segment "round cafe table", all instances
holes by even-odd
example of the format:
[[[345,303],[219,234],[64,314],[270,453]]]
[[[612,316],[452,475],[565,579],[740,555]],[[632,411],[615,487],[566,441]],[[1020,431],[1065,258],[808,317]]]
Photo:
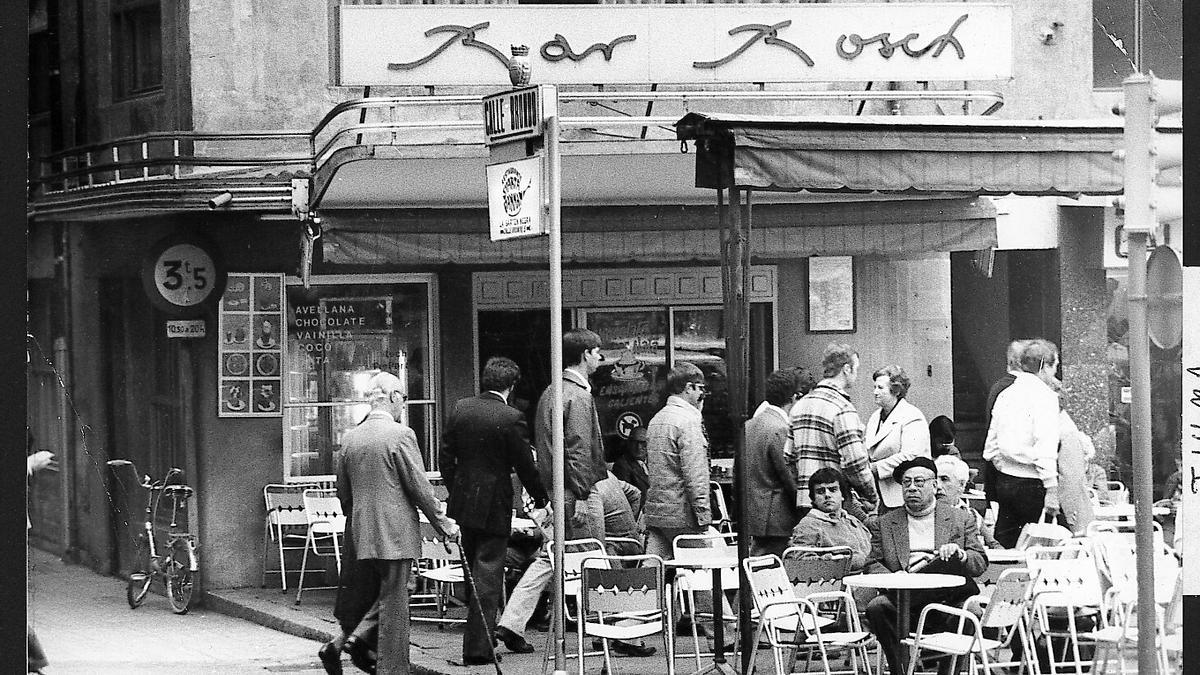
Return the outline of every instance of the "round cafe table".
[[[724,621],[722,605],[723,591],[722,572],[726,569],[737,569],[738,563],[736,548],[732,548],[727,553],[710,555],[692,560],[665,560],[664,565],[681,569],[702,570],[712,570],[713,626],[714,651],[712,664],[698,671],[694,675],[717,673],[724,675],[736,674],[735,668],[727,663],[724,653]]]
[[[924,589],[953,588],[966,584],[966,578],[960,575],[931,573],[911,573],[904,571],[886,573],[845,576],[842,581],[847,587],[858,588],[872,588],[896,591],[898,604],[897,611],[897,627],[898,651],[902,665],[908,663],[907,649],[903,641],[910,634],[910,608],[911,604],[910,591]]]

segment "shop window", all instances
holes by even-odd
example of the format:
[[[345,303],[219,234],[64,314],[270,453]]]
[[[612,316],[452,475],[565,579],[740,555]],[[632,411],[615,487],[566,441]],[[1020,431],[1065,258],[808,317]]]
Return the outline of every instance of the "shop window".
[[[1135,8],[1140,4],[1124,0],[1093,0],[1093,87],[1099,89],[1119,88],[1123,79],[1135,71],[1133,64],[1136,38],[1134,31]],[[1141,70],[1163,78],[1178,79],[1182,78],[1182,0],[1148,0],[1143,2],[1142,59]]]
[[[730,408],[723,314],[720,306],[604,309],[582,311],[583,325],[601,336],[605,358],[592,380],[608,455],[615,456],[633,428],[646,425],[665,403],[667,372],[678,362],[691,362],[698,366],[705,376],[710,391],[702,410],[712,459],[733,457],[735,438],[729,414]],[[751,339],[748,406],[761,395],[763,374],[773,369],[773,319],[771,303],[753,303],[751,307],[751,325],[760,328],[760,339]]]
[[[148,4],[125,4],[115,9],[111,17],[111,51],[113,98],[118,100],[160,90],[162,86],[162,40],[161,9],[159,3]]]
[[[363,420],[369,410],[364,386],[371,376],[380,370],[396,374],[407,386],[407,404],[402,421],[415,431],[427,469],[433,466],[431,453],[436,449],[436,369],[431,361],[433,289],[428,275],[402,275],[398,276],[359,278],[314,278],[309,289],[291,281],[287,289],[287,340],[284,417],[285,477],[336,474],[343,433]]]

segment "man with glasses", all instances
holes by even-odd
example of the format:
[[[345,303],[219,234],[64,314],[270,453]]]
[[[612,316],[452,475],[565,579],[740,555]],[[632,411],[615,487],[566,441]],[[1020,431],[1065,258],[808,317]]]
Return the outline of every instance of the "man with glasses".
[[[856,572],[864,567],[870,550],[871,536],[865,525],[845,511],[843,504],[850,494],[850,487],[844,475],[837,469],[826,467],[816,471],[809,479],[808,488],[812,508],[797,524],[793,531],[790,544],[794,546],[828,547],[833,546],[848,546],[851,550],[851,570]]]
[[[974,579],[986,570],[987,562],[973,516],[937,498],[937,465],[930,458],[922,456],[905,461],[894,470],[893,476],[903,489],[904,506],[881,515],[871,529],[871,548],[866,567],[866,573],[906,571],[955,574],[967,577],[966,583],[955,588],[911,592],[911,625],[915,626],[921,610],[930,601],[959,606],[969,597],[979,592]],[[899,661],[896,622],[897,611],[893,591],[877,596],[868,603],[866,613],[871,630],[877,635],[891,673],[903,672]],[[926,631],[940,630],[935,621],[945,620],[945,614],[927,623]],[[944,660],[939,666],[939,673],[949,672],[949,660]]]

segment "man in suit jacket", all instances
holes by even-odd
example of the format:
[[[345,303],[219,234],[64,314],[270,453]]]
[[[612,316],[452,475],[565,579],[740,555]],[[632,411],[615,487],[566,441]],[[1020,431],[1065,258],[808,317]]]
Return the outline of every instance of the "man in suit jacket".
[[[800,517],[797,505],[797,492],[795,455],[791,452],[789,411],[796,400],[801,396],[799,374],[793,369],[781,369],[770,374],[765,383],[766,402],[745,425],[745,443],[744,466],[750,503],[746,523],[746,532],[752,537],[750,553],[754,556],[772,554],[781,555],[788,545],[791,534]]]
[[[524,414],[506,403],[521,373],[517,364],[507,357],[491,357],[485,364],[481,378],[481,394],[458,401],[446,421],[439,458],[439,467],[449,492],[447,514],[462,524],[462,548],[473,575],[478,602],[469,602],[467,622],[463,640],[463,661],[470,665],[489,663],[494,659],[490,630],[494,625],[503,583],[504,561],[511,525],[514,491],[510,473],[515,472],[539,509],[549,501],[533,459]]]
[[[903,503],[901,488],[892,477],[893,470],[905,461],[920,456],[930,456],[930,444],[928,424],[923,414],[905,398],[912,380],[899,365],[889,365],[876,371],[872,376],[874,387],[873,393],[875,401],[880,407],[870,415],[865,430],[864,445],[870,458],[872,472],[876,475],[880,501],[880,513],[900,507]]]
[[[975,517],[937,498],[937,468],[933,460],[922,456],[907,461],[896,467],[893,476],[903,489],[904,507],[881,515],[872,528],[871,550],[865,571],[871,573],[906,570],[957,574],[967,577],[967,583],[957,588],[911,593],[911,625],[915,625],[921,609],[931,601],[958,605],[979,590],[973,579],[986,571],[987,561],[978,535]],[[891,594],[882,594],[868,602],[866,613],[871,630],[877,635],[892,674],[903,672],[899,661],[896,622],[897,611]],[[949,663],[943,661],[938,672],[947,672]],[[936,625],[927,623],[927,627],[937,631]]]
[[[408,587],[413,561],[421,555],[420,526],[417,513],[418,508],[441,534],[450,539],[458,538],[458,523],[446,516],[428,480],[414,431],[397,421],[405,404],[403,384],[394,374],[382,372],[371,377],[366,386],[371,409],[366,418],[344,434],[337,483],[337,493],[345,513],[349,515],[356,552],[356,573],[361,575],[365,583],[378,588],[379,624],[377,673],[408,675],[410,629]]]
[[[563,400],[564,466],[564,512],[567,539],[594,538],[603,541],[605,537],[603,504],[593,487],[608,474],[601,431],[589,380],[604,358],[600,350],[601,340],[599,335],[587,329],[573,329],[563,334],[562,341],[563,362],[567,365],[562,374]],[[551,386],[544,391],[538,402],[535,431],[538,467],[543,476],[552,476],[552,429],[553,399]]]

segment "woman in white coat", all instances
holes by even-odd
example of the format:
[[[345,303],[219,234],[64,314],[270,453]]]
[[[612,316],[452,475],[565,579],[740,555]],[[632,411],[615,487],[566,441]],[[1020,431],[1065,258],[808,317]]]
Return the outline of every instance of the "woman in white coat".
[[[930,457],[930,437],[928,424],[923,413],[905,399],[911,380],[899,365],[889,365],[875,371],[872,376],[874,401],[880,406],[870,416],[866,424],[864,444],[877,482],[880,499],[880,513],[903,506],[903,491],[892,476],[893,470],[903,462],[918,456]]]

